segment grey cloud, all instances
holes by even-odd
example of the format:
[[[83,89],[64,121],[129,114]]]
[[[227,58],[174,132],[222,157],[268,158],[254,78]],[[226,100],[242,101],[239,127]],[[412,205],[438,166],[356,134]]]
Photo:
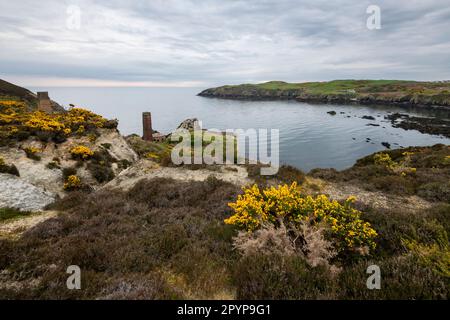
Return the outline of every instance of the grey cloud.
[[[232,0],[228,1],[210,0],[94,1],[84,0],[60,2],[55,0],[42,0],[37,8],[32,0],[2,4],[0,38],[0,70],[2,74],[11,75],[130,81],[161,81],[165,82],[198,81],[211,85],[276,79],[290,81],[313,80],[327,80],[339,78],[393,78],[427,80],[450,79],[450,34],[450,5],[447,1],[387,0],[374,1],[382,10],[382,30],[371,31],[366,28],[366,8],[373,1],[343,0],[339,1],[311,0],[264,0],[256,1]],[[69,30],[65,27],[66,9],[69,4],[79,5],[82,11],[82,30]]]

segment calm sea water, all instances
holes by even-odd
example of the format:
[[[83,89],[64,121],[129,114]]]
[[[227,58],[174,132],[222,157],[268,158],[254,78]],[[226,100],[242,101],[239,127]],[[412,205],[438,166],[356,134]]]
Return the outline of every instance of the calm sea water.
[[[280,161],[308,171],[313,168],[330,168],[342,169],[352,166],[357,159],[372,153],[385,149],[380,142],[388,142],[395,148],[402,146],[421,146],[439,143],[450,144],[450,139],[392,127],[383,117],[390,112],[399,112],[419,115],[448,117],[447,113],[435,111],[408,110],[395,107],[340,105],[315,105],[290,101],[269,101],[257,102],[213,99],[195,96],[204,88],[32,88],[33,91],[49,91],[50,97],[66,107],[70,104],[87,108],[108,118],[118,118],[119,128],[123,135],[134,133],[142,134],[141,112],[152,111],[153,128],[167,134],[177,127],[179,123],[187,118],[195,117],[202,121],[204,128],[235,129],[263,128],[280,130]],[[376,120],[360,119],[365,115],[373,116]],[[326,113],[332,110],[337,111],[335,117]],[[381,126],[366,126],[370,122]]]

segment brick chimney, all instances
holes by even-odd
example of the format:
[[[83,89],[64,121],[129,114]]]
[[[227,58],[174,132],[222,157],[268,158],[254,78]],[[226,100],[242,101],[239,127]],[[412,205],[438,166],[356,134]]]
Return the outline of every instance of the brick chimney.
[[[151,113],[149,112],[143,112],[142,116],[143,122],[143,140],[149,141],[153,141],[153,134],[151,117]]]
[[[38,102],[38,110],[40,111],[49,112],[53,112],[52,103],[49,97],[48,92],[37,92]]]

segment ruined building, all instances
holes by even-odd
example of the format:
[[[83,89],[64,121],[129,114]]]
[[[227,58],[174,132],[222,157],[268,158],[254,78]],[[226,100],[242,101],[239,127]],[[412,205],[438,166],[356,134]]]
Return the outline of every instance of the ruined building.
[[[37,92],[38,102],[38,109],[39,111],[50,112],[48,113],[53,112],[52,102],[51,101],[49,97],[48,92]]]
[[[143,122],[143,140],[149,141],[153,141],[153,134],[151,117],[151,113],[149,112],[143,112],[142,116]]]

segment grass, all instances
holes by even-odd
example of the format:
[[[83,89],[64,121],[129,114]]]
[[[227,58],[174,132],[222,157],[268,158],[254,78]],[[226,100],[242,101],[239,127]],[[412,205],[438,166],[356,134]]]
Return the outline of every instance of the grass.
[[[444,83],[423,82],[399,80],[333,80],[335,81],[321,82],[287,83],[282,81],[273,81],[257,84],[249,84],[230,86],[226,86],[223,88],[258,88],[270,90],[283,90],[302,89],[312,93],[320,93],[325,94],[340,93],[347,90],[354,90],[358,92],[379,92],[406,91],[414,89],[418,90],[421,89],[430,91],[428,92],[441,92],[443,87],[450,91],[450,84]]]
[[[10,208],[0,208],[0,222],[4,222],[10,220],[24,217],[30,215],[30,212],[25,212]]]

